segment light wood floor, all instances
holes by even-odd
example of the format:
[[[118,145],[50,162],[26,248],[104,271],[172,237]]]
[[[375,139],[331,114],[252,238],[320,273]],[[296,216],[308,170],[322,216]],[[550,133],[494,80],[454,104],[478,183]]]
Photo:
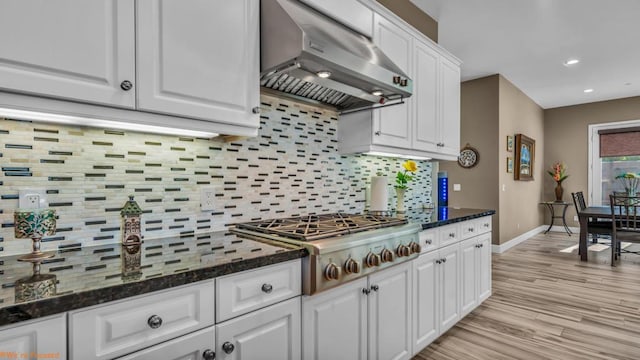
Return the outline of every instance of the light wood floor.
[[[576,252],[562,254],[561,250],[577,243],[577,235],[569,236],[558,233],[539,234],[502,254],[493,254],[493,294],[489,299],[432,344],[416,356],[413,360],[434,359],[460,360],[471,359],[627,359],[640,359],[640,255],[624,254],[622,262],[615,268],[609,265],[609,249],[599,252],[589,252],[590,262],[580,263]]]

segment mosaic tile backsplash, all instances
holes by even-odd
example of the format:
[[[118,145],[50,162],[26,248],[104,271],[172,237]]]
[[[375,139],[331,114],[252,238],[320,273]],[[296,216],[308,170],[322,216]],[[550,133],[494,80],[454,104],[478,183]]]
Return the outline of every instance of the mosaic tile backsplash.
[[[141,231],[146,239],[224,230],[229,224],[260,219],[342,211],[356,213],[365,212],[365,193],[371,177],[379,171],[390,177],[390,184],[397,172],[402,170],[403,159],[358,155],[343,156],[338,153],[337,116],[334,112],[283,99],[262,95],[261,126],[258,137],[228,141],[193,138],[0,119],[0,256],[30,252],[31,240],[14,238],[13,213],[18,206],[18,192],[24,188],[45,189],[50,207],[58,211],[57,234],[43,239],[43,249],[48,250],[61,248],[119,243],[121,221],[119,211],[131,193],[143,210]],[[432,202],[431,162],[419,161],[417,175],[405,197],[405,206],[409,208],[421,207]],[[215,187],[217,211],[200,211],[200,191],[202,187]],[[390,209],[395,208],[395,193],[390,189]]]

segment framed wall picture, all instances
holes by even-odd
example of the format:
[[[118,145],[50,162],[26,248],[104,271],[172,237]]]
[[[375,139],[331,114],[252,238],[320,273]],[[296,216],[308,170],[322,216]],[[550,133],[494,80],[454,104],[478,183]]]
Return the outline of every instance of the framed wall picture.
[[[534,170],[535,150],[535,140],[532,139],[522,134],[515,134],[515,155],[514,178],[516,180],[530,181],[534,180],[533,174]]]
[[[514,165],[513,161],[513,157],[507,157],[507,165],[506,170],[507,168],[507,173],[513,173]]]
[[[510,135],[507,135],[507,150],[508,152],[512,152],[514,148],[514,137]]]

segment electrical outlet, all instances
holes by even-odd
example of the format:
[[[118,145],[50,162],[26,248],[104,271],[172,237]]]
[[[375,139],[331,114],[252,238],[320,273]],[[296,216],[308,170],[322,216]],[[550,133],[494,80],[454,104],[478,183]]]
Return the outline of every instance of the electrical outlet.
[[[211,211],[215,210],[215,187],[202,187],[200,191],[200,201],[201,211]]]
[[[47,195],[45,189],[20,189],[19,192],[19,209],[39,209],[48,207]]]

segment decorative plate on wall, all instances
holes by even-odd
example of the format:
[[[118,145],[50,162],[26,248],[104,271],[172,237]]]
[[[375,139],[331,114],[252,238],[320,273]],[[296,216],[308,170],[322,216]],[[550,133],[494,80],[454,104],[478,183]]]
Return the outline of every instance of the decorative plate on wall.
[[[461,167],[466,168],[472,168],[478,163],[479,159],[479,155],[478,151],[467,143],[465,147],[461,150],[458,158],[458,162]]]

